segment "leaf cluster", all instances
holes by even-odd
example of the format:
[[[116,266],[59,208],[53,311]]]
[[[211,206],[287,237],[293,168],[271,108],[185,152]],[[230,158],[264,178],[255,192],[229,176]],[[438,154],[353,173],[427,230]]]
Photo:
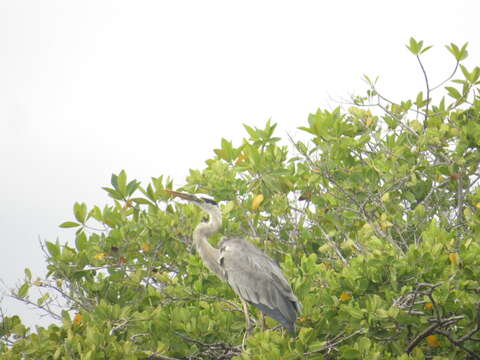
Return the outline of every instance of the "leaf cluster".
[[[204,216],[194,205],[171,200],[172,179],[154,176],[147,185],[127,178],[125,170],[111,176],[111,185],[103,188],[112,201],[102,208],[75,202],[72,218],[59,226],[76,230],[74,244],[48,241],[43,244],[48,272],[45,278],[36,278],[26,268],[24,282],[11,294],[19,300],[42,310],[56,322],[46,328],[28,329],[17,315],[0,318],[0,357],[7,359],[424,359],[480,359],[480,211],[479,165],[480,129],[479,67],[468,70],[461,62],[468,56],[467,46],[447,45],[455,60],[454,73],[437,86],[430,86],[421,58],[431,48],[412,38],[407,46],[419,63],[426,87],[412,99],[395,102],[388,99],[367,76],[367,94],[353,98],[351,104],[331,110],[320,109],[309,116],[308,123],[300,127],[306,139],[285,144],[275,134],[276,125],[269,120],[263,129],[245,126],[247,136],[238,147],[224,138],[204,169],[191,171],[180,191],[209,194],[220,202],[224,220],[220,234],[210,239],[215,246],[221,236],[241,235],[253,242],[279,262],[304,308],[297,322],[298,333],[292,338],[269,318],[264,329],[257,309],[249,309],[256,330],[244,341],[244,321],[241,304],[231,289],[206,269],[192,248],[191,233]],[[443,97],[433,98],[435,92],[444,89]]]

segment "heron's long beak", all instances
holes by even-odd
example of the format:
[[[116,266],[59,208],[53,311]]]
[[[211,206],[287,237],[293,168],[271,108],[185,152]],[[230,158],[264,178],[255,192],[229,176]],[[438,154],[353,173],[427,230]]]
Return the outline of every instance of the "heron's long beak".
[[[171,190],[166,189],[163,191],[165,191],[171,194],[172,195],[188,201],[202,202],[201,201],[201,200],[195,196],[190,194],[187,194]]]

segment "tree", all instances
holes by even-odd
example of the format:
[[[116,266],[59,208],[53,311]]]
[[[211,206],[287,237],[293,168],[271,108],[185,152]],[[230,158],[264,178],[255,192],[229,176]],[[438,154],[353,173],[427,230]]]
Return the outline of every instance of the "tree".
[[[224,224],[221,232],[226,235],[247,234],[249,239],[279,261],[303,306],[303,315],[297,320],[298,334],[292,338],[268,319],[265,332],[258,325],[242,352],[244,321],[239,302],[231,289],[208,271],[191,249],[191,232],[203,215],[190,204],[173,202],[164,190],[173,188],[171,179],[159,177],[144,185],[128,179],[125,170],[111,176],[111,187],[104,188],[114,202],[103,209],[81,203],[74,204],[74,219],[60,225],[76,229],[75,245],[45,242],[48,273],[46,279],[34,278],[26,268],[24,284],[14,291],[14,296],[41,309],[58,321],[34,332],[24,326],[18,316],[3,316],[0,328],[0,352],[2,358],[67,359],[392,359],[480,359],[480,346],[480,209],[479,167],[480,128],[479,67],[469,70],[461,63],[467,56],[467,46],[446,46],[456,61],[452,75],[438,86],[431,86],[421,59],[429,48],[422,42],[411,38],[407,47],[418,61],[427,87],[412,100],[390,101],[377,89],[376,82],[366,77],[368,88],[365,95],[352,98],[352,105],[311,114],[302,129],[310,138],[285,145],[273,134],[276,126],[269,121],[263,129],[244,126],[249,136],[237,147],[224,138],[204,170],[191,170],[182,191],[207,193],[223,203]],[[37,298],[30,294],[32,286],[43,294]],[[259,320],[259,312],[251,307],[252,319]]]

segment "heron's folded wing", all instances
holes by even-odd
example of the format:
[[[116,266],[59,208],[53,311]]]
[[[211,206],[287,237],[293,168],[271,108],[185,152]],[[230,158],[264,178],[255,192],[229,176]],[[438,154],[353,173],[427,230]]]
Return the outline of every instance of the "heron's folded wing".
[[[234,238],[223,241],[220,248],[220,264],[224,272],[227,281],[238,295],[247,301],[258,307],[260,310],[278,321],[288,329],[293,331],[293,325],[300,310],[300,305],[283,273],[277,264],[260,250],[252,244],[247,241],[240,238]]]

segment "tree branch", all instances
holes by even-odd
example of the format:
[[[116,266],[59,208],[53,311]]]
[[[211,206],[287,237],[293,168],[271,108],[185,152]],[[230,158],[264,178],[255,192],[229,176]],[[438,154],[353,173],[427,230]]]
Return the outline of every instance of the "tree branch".
[[[416,57],[418,61],[421,68],[422,72],[424,76],[426,87],[426,103],[424,119],[424,130],[426,126],[426,122],[428,118],[428,112],[430,100],[430,90],[428,78],[427,74],[419,55],[417,53]]]
[[[442,335],[448,338],[451,343],[452,343],[466,352],[473,358],[476,359],[480,359],[480,355],[465,347],[460,339],[455,339],[448,331],[440,330],[442,329],[437,329],[436,328],[435,333]]]
[[[306,352],[302,355],[307,356],[308,356],[320,353],[333,351],[332,350],[338,345],[346,341],[355,336],[364,332],[364,328],[360,328],[348,336],[342,337],[343,333],[343,331],[332,339],[327,341],[326,345],[317,350]]]

